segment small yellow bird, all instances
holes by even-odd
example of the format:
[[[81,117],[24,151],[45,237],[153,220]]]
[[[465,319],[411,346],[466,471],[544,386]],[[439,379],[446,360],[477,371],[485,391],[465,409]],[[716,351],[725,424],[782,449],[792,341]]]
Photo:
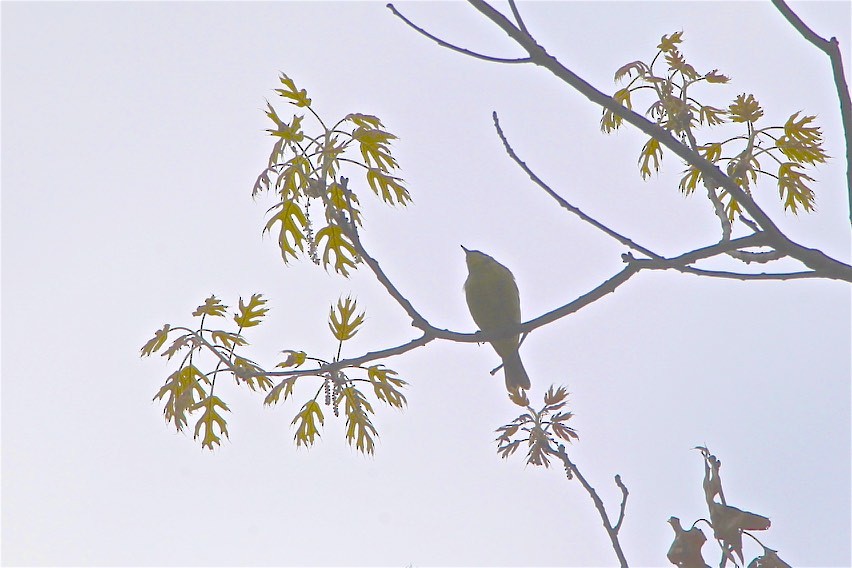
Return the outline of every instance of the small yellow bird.
[[[462,246],[465,252],[469,275],[464,286],[468,307],[475,322],[483,333],[496,333],[504,329],[509,329],[521,323],[520,301],[518,289],[512,272],[490,256],[479,251],[469,250]],[[518,352],[520,333],[503,339],[499,339],[489,342],[502,360],[506,386],[510,393],[517,393],[519,389],[530,389],[531,383]]]

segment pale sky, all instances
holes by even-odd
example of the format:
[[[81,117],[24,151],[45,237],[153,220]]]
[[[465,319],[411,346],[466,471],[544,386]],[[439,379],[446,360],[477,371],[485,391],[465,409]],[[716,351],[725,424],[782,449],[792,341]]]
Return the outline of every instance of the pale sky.
[[[2,3],[2,561],[4,565],[84,565],[611,566],[617,562],[588,495],[558,467],[536,468],[497,456],[494,430],[520,414],[490,370],[499,363],[490,347],[440,341],[384,362],[410,383],[404,412],[375,404],[379,440],[374,456],[364,457],[344,443],[344,424],[329,411],[320,442],[309,450],[294,447],[291,419],[319,384],[306,382],[294,399],[269,409],[258,394],[226,383],[230,437],[213,453],[163,421],[161,404],[151,400],[175,365],[158,356],[139,359],[139,349],[163,324],[192,325],[191,312],[212,293],[230,306],[258,291],[269,300],[267,322],[247,333],[253,359],[273,367],[282,348],[332,358],[336,345],[325,324],[330,303],[351,292],[368,315],[362,330],[344,351],[346,357],[395,345],[417,336],[404,314],[365,267],[347,281],[303,260],[284,265],[273,238],[260,236],[272,198],[251,199],[251,188],[272,147],[263,106],[268,98],[288,121],[294,110],[274,94],[279,72],[287,73],[331,123],[351,111],[378,115],[398,138],[393,149],[415,203],[403,209],[384,206],[361,181],[365,244],[396,285],[432,324],[455,331],[475,331],[461,288],[467,272],[459,244],[486,251],[515,272],[525,321],[569,302],[621,270],[623,247],[561,210],[508,159],[491,125],[494,110],[520,156],[571,203],[649,248],[672,255],[719,241],[718,224],[701,194],[685,198],[676,189],[683,165],[667,152],[661,174],[643,183],[635,163],[645,138],[630,129],[606,137],[599,132],[600,110],[542,69],[477,61],[439,47],[406,27],[380,3]],[[702,462],[693,446],[706,445],[720,458],[727,502],[772,518],[772,529],[757,536],[793,566],[850,566],[850,547],[850,297],[848,284],[826,281],[736,282],[659,272],[641,274],[602,300],[530,335],[521,349],[537,404],[550,384],[567,385],[580,439],[568,452],[616,516],[620,496],[611,478],[618,473],[631,491],[620,539],[632,566],[664,566],[673,534],[666,519],[679,516],[686,525],[708,515],[701,490]],[[724,108],[738,93],[754,93],[770,121],[780,125],[797,110],[818,116],[832,161],[816,169],[817,212],[798,217],[782,210],[774,183],[759,184],[755,197],[794,240],[849,263],[850,245],[840,117],[828,60],[796,33],[768,2],[520,3],[527,25],[540,44],[594,86],[614,93],[613,72],[627,62],[652,57],[662,35],[683,30],[685,57],[702,72],[718,67],[733,83],[700,91],[707,103]],[[465,3],[401,3],[405,15],[449,42],[503,58],[523,55],[504,33]],[[841,41],[847,70],[852,67],[849,2],[791,4],[816,32]],[[718,566],[719,552],[705,524],[707,563]]]

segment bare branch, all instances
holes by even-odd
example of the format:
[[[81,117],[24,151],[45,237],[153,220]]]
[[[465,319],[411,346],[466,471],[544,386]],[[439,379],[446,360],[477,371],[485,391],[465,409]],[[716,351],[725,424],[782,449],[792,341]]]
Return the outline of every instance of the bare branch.
[[[515,0],[509,0],[510,8],[517,23],[520,30],[528,35],[529,33],[517,7]]]
[[[344,359],[321,366],[314,369],[292,369],[285,371],[275,371],[260,373],[254,373],[254,375],[277,376],[312,375],[320,375],[333,372],[348,367],[356,367],[368,362],[402,354],[427,344],[437,338],[427,333],[408,342],[394,347],[374,351],[355,357]]]
[[[641,270],[638,266],[631,264],[627,266],[615,275],[602,283],[594,289],[571,302],[523,324],[520,329],[523,331],[530,331],[578,311],[584,307],[598,300],[607,294],[614,292],[617,288]]]
[[[613,528],[613,529],[617,534],[619,532],[625,516],[627,500],[629,492],[626,486],[622,481],[620,475],[616,474],[614,478],[616,485],[622,490],[622,498],[618,520]]]
[[[681,272],[700,276],[731,279],[735,279],[743,281],[752,280],[777,280],[779,281],[812,278],[825,278],[821,274],[812,271],[789,273],[736,273],[732,272],[707,270],[690,267],[683,267],[681,268],[671,267]]]
[[[639,245],[628,238],[614,231],[588,215],[578,208],[572,205],[553,190],[528,167],[525,162],[520,159],[508,141],[502,129],[496,111],[492,115],[498,135],[502,141],[507,152],[511,159],[517,163],[528,175],[530,179],[556,200],[559,205],[593,226],[631,249],[636,250],[652,258],[661,258],[660,256],[646,248]]]
[[[808,41],[828,55],[831,63],[834,80],[838,95],[845,137],[847,170],[847,187],[850,211],[850,221],[852,221],[852,102],[843,69],[842,58],[838,40],[833,36],[829,42],[811,30],[786,3],[784,0],[772,0],[773,4],[795,29]]]
[[[415,24],[399,12],[391,2],[386,5],[392,13],[417,32],[435,42],[441,46],[474,58],[497,63],[526,63],[531,60],[528,58],[518,58],[512,59],[495,57],[482,54],[460,47],[440,39]]]
[[[622,522],[626,506],[627,490],[625,486],[621,483],[620,476],[616,476],[616,483],[622,490],[623,498],[621,506],[621,512],[618,523],[613,527],[610,522],[603,502],[595,490],[580,472],[577,467],[570,459],[565,451],[565,445],[561,443],[556,451],[549,447],[549,452],[559,458],[564,464],[566,471],[570,471],[579,481],[591,498],[595,506],[598,511],[605,529],[610,538],[612,546],[618,558],[621,567],[626,568],[628,564],[618,539],[618,531]]]

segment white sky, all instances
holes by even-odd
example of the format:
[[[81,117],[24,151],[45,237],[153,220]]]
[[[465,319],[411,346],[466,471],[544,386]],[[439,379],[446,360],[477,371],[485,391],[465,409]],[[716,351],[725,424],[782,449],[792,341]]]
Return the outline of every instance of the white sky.
[[[342,294],[356,294],[369,319],[344,356],[394,345],[415,336],[406,318],[365,269],[346,282],[304,261],[283,266],[273,239],[259,237],[269,199],[250,200],[250,189],[272,146],[262,108],[267,97],[288,117],[292,111],[272,93],[281,70],[310,92],[316,110],[332,121],[350,111],[377,114],[400,139],[394,148],[415,203],[406,209],[386,208],[361,187],[366,244],[395,283],[435,326],[473,332],[461,289],[466,272],[459,243],[488,252],[515,271],[526,320],[572,300],[620,270],[623,248],[558,209],[505,155],[490,122],[495,109],[520,156],[571,202],[646,246],[671,255],[716,241],[718,226],[701,196],[684,199],[675,188],[683,166],[668,153],[660,177],[642,183],[635,162],[644,139],[633,131],[605,137],[598,132],[599,110],[539,68],[485,64],[442,49],[407,28],[380,3],[2,3],[2,562],[7,565],[614,565],[615,559],[589,497],[557,467],[541,470],[496,456],[493,430],[519,414],[489,370],[497,363],[489,347],[441,342],[385,362],[411,383],[405,413],[376,405],[380,438],[375,457],[363,457],[345,445],[342,422],[329,415],[321,442],[310,451],[294,449],[290,422],[314,384],[283,405],[263,409],[261,396],[231,387],[217,392],[230,404],[230,440],[212,454],[162,422],[161,405],[150,400],[173,368],[160,358],[139,360],[139,348],[163,323],[191,324],[190,313],[212,292],[230,306],[258,291],[269,298],[268,322],[248,333],[254,358],[273,366],[277,350],[292,348],[331,358],[335,346],[325,323],[328,305]],[[632,566],[666,565],[672,514],[688,523],[707,515],[701,491],[702,461],[692,447],[704,443],[721,458],[728,503],[772,517],[773,526],[759,537],[795,566],[849,566],[850,548],[850,297],[848,285],[833,282],[739,283],[660,273],[641,275],[591,307],[529,336],[522,351],[537,401],[550,383],[568,385],[581,441],[568,450],[616,515],[619,496],[611,477],[620,472],[631,493],[621,539]],[[799,109],[819,116],[830,155],[843,156],[838,110],[827,60],[794,32],[769,3],[554,3],[521,4],[528,26],[543,46],[597,87],[613,92],[612,72],[628,61],[650,58],[662,34],[684,30],[686,58],[702,72],[716,67],[733,78],[732,85],[702,92],[721,107],[740,92],[753,92],[775,124]],[[781,212],[773,184],[758,189],[758,199],[797,242],[848,261],[850,250],[842,158],[817,169],[818,213],[799,217]],[[400,9],[435,34],[472,49],[509,58],[522,55],[504,34],[464,3],[404,3]],[[819,34],[838,37],[852,68],[849,2],[792,4]],[[717,564],[717,546],[708,541],[704,557]]]

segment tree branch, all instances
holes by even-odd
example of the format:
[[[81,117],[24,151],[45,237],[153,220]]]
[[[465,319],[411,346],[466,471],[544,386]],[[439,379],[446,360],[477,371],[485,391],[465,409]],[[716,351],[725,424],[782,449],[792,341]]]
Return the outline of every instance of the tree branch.
[[[662,258],[657,254],[627,238],[591,217],[578,208],[572,205],[553,190],[530,169],[518,156],[510,144],[501,127],[497,113],[493,111],[492,115],[497,132],[510,158],[514,161],[527,173],[531,180],[557,201],[559,205],[619,242],[630,248],[653,258]]]
[[[568,456],[565,450],[564,444],[560,444],[555,452],[551,447],[549,451],[563,462],[566,470],[571,472],[579,481],[591,498],[601,518],[604,527],[611,541],[612,546],[622,568],[627,568],[628,564],[618,538],[618,533],[623,520],[627,497],[628,493],[626,487],[621,483],[620,476],[615,477],[616,483],[622,490],[623,497],[621,505],[621,512],[618,523],[614,526],[610,523],[604,504],[594,488],[588,482]]]
[[[435,42],[441,46],[474,58],[491,62],[504,63],[526,63],[531,60],[528,58],[518,58],[512,59],[495,57],[482,54],[465,49],[440,39],[415,24],[399,12],[391,2],[385,6],[390,9],[392,13],[417,32]]]
[[[845,137],[847,171],[846,169],[848,200],[850,211],[850,222],[852,222],[852,102],[843,70],[842,57],[838,40],[833,36],[829,42],[811,30],[786,3],[784,0],[772,0],[773,5],[804,38],[826,54],[830,60],[841,111],[841,116]]]
[[[807,248],[792,241],[784,235],[771,219],[745,191],[715,165],[676,139],[664,128],[627,108],[597,89],[560,63],[556,58],[552,56],[530,36],[521,32],[506,17],[483,0],[467,0],[470,4],[502,29],[530,54],[530,62],[547,69],[594,103],[609,110],[649,136],[654,138],[686,162],[700,170],[707,180],[712,180],[736,199],[755,221],[771,238],[776,249],[796,258],[812,269],[832,278],[852,281],[852,267],[829,257],[819,251]]]
[[[301,369],[293,369],[285,371],[275,371],[259,373],[255,373],[255,375],[275,376],[282,377],[298,375],[319,375],[336,371],[348,367],[356,367],[375,360],[399,355],[427,344],[437,338],[425,332],[423,335],[399,346],[368,352],[360,356],[344,359],[324,365],[311,370]]]
[[[625,517],[627,500],[629,492],[626,486],[622,481],[620,475],[616,474],[614,478],[616,485],[622,490],[622,498],[618,520],[613,528],[616,533],[619,532]]]

